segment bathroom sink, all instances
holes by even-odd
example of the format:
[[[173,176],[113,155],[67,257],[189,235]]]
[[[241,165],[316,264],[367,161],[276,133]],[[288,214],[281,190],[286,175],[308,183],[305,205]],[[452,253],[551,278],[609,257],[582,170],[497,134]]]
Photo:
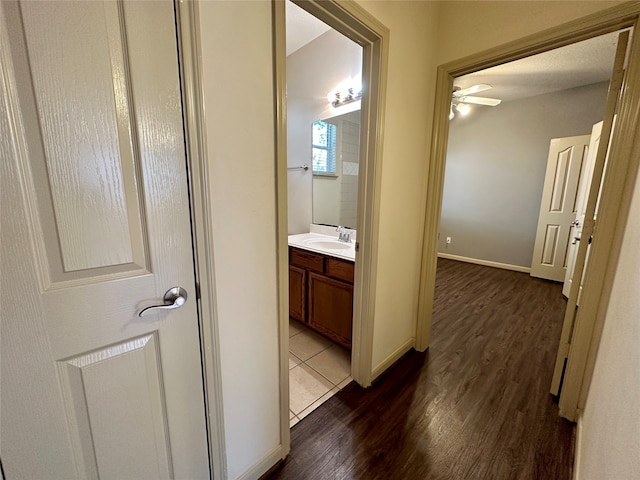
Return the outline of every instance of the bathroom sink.
[[[322,249],[345,250],[352,248],[352,244],[345,243],[335,240],[319,238],[311,238],[303,241],[303,243],[309,246]]]

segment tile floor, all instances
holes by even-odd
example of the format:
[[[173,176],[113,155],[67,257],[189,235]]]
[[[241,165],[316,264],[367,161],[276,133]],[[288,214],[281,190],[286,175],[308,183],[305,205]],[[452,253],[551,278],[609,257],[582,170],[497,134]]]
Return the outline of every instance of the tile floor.
[[[311,331],[301,324],[293,320],[289,320],[290,335],[289,344],[290,407],[290,427],[292,427],[345,386],[352,381],[351,375],[350,352]]]

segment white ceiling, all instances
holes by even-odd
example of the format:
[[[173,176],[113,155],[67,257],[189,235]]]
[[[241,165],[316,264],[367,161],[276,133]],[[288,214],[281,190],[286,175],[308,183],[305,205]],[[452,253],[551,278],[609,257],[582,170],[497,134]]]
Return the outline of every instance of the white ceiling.
[[[480,83],[492,84],[492,89],[477,95],[509,101],[606,81],[610,78],[616,46],[618,32],[609,34],[529,57],[471,74],[456,78],[453,84],[464,88]],[[286,0],[286,52],[288,56],[330,29],[330,27],[293,3]]]
[[[286,1],[286,54],[287,56],[309,43],[330,29],[330,27],[290,1]]]
[[[498,66],[454,79],[454,85],[466,88],[479,83],[486,83],[492,85],[493,89],[476,94],[480,96],[499,98],[506,101],[539,95],[609,80],[615,54],[618,32],[605,35]]]

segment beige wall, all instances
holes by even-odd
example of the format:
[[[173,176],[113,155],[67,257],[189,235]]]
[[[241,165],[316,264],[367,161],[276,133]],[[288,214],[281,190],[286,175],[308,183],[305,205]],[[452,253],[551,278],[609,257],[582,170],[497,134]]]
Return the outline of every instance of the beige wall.
[[[624,2],[614,1],[444,1],[440,1],[437,64],[448,62],[527,36],[616,5]]]
[[[216,285],[228,478],[237,479],[253,468],[280,445],[279,371],[276,251],[276,206],[275,189],[273,71],[271,40],[271,4],[264,1],[205,1],[200,3],[207,143],[214,236],[215,278]]]
[[[577,480],[624,479],[638,478],[640,470],[640,409],[638,405],[640,398],[640,301],[640,230],[640,177],[638,177],[622,245],[601,341],[597,356],[594,374],[582,418],[577,445]]]
[[[359,3],[390,30],[388,75],[382,168],[378,262],[374,328],[373,363],[374,369],[393,357],[394,353],[412,342],[415,332],[420,265],[428,148],[431,133],[435,82],[435,68],[437,4],[432,2],[395,2],[363,1]]]

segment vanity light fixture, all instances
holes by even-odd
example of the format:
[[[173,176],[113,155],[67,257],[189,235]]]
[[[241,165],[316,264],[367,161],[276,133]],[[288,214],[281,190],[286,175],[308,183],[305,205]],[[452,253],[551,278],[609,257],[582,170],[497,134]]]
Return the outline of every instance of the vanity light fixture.
[[[334,109],[350,103],[360,100],[362,97],[362,88],[360,87],[350,86],[342,90],[338,90],[329,95],[329,100]]]

